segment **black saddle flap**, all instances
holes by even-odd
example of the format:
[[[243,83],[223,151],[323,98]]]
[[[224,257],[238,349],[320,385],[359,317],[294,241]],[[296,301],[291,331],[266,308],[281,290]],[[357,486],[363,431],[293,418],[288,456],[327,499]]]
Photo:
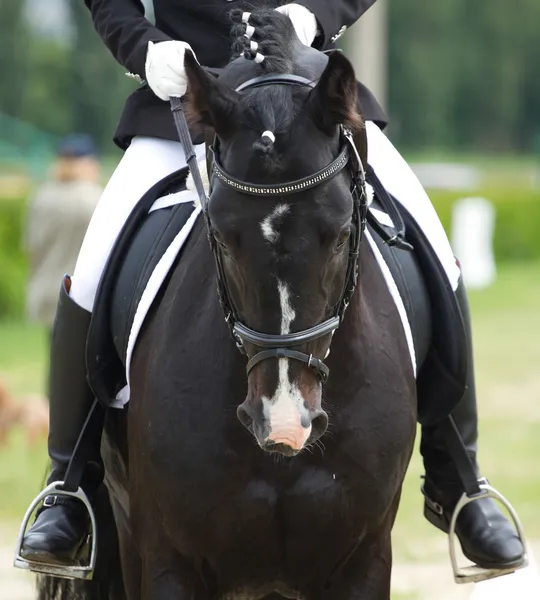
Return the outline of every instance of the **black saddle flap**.
[[[400,205],[400,211],[405,222],[408,241],[413,244],[431,298],[432,330],[433,334],[430,349],[417,377],[418,403],[418,420],[423,425],[431,425],[449,415],[462,398],[466,388],[468,366],[467,337],[464,321],[457,299],[439,259],[425,235],[408,211]]]
[[[414,252],[409,252],[383,242],[378,232],[370,228],[373,236],[393,276],[402,297],[409,320],[415,345],[417,364],[418,421],[423,425],[431,425],[448,416],[460,401],[465,391],[468,368],[467,336],[459,304],[441,263],[425,235],[409,212],[400,204],[392,198],[404,221],[407,241],[414,246]],[[424,319],[429,319],[431,323],[424,323]],[[374,207],[381,209],[377,202]]]

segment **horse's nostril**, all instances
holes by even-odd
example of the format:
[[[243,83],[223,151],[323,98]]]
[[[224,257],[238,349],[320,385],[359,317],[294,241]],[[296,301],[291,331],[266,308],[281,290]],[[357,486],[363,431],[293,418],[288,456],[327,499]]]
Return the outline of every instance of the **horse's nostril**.
[[[319,438],[326,432],[328,425],[328,416],[326,412],[320,409],[314,417],[311,422],[312,428],[312,432],[311,436],[313,441]]]
[[[241,404],[237,409],[237,416],[240,421],[248,430],[253,432],[253,419],[246,408]]]

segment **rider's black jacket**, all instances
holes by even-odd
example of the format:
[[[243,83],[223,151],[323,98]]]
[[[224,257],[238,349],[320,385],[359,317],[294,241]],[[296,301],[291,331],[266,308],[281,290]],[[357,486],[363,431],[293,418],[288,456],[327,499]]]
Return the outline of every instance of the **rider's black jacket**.
[[[230,24],[228,13],[234,6],[251,12],[259,3],[266,8],[288,3],[280,0],[154,0],[155,26],[145,18],[143,6],[141,0],[84,0],[90,10],[96,30],[117,61],[130,72],[139,75],[143,80],[147,45],[149,41],[158,42],[174,39],[184,41],[190,44],[201,64],[211,67],[222,67],[226,65],[231,55]],[[120,147],[126,148],[134,135],[145,135],[170,139],[177,139],[168,104],[162,101],[144,84],[128,98],[114,138]],[[313,45],[317,48],[323,50],[332,48],[337,38],[367,10],[377,0],[298,0],[297,2],[312,11],[318,20],[320,34]],[[371,93],[361,84],[359,88],[360,101],[366,119],[376,121],[382,125],[386,123],[386,117]]]

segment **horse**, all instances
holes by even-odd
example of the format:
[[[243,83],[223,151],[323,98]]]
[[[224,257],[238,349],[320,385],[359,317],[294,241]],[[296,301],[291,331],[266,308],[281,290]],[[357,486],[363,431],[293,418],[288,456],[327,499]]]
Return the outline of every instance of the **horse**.
[[[266,58],[260,64],[241,57],[232,61],[217,80],[186,53],[188,83],[187,112],[192,130],[213,132],[212,191],[179,259],[161,288],[137,342],[130,368],[130,403],[127,411],[109,410],[102,447],[107,487],[96,509],[101,552],[93,582],[41,579],[39,599],[78,598],[85,600],[199,600],[222,599],[389,600],[392,558],[391,532],[415,438],[417,411],[415,375],[402,321],[365,233],[366,192],[363,177],[366,155],[365,129],[357,101],[355,69],[340,51],[326,55],[300,44],[288,19],[276,11],[260,10],[250,15],[264,33],[258,49]]]

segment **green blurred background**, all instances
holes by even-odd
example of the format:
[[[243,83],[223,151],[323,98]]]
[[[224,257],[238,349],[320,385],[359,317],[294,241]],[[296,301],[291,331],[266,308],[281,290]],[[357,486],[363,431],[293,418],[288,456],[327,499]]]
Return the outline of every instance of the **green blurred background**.
[[[464,166],[475,174],[467,184],[429,182],[429,193],[449,234],[454,203],[464,195],[489,198],[496,210],[494,249],[498,272],[494,285],[471,293],[481,415],[480,461],[486,477],[515,503],[533,547],[540,541],[540,366],[540,46],[538,39],[540,4],[537,0],[487,0],[472,3],[465,0],[388,0],[385,13],[387,41],[386,107],[392,121],[387,133],[413,166]],[[104,163],[104,180],[121,156],[110,141],[126,94],[136,86],[110,56],[96,35],[83,0],[0,0],[0,380],[18,402],[29,394],[44,394],[46,367],[46,331],[24,320],[27,267],[20,240],[28,195],[46,172],[59,137],[74,131],[91,133],[99,143]],[[469,597],[470,592],[451,583],[445,538],[423,520],[419,492],[421,465],[417,452],[412,462],[395,531],[395,599],[449,600]],[[30,598],[29,585],[9,568],[14,532],[28,502],[39,489],[46,467],[45,439],[29,446],[23,431],[15,428],[0,449],[0,583],[0,599]],[[355,40],[350,34],[343,43],[346,51]]]

